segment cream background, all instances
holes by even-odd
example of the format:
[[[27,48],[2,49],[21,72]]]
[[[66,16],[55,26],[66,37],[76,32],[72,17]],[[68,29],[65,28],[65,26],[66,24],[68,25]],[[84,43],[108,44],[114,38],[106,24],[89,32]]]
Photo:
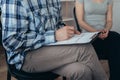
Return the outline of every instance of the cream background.
[[[120,32],[120,0],[113,0],[113,25],[112,30],[117,31],[119,34]]]

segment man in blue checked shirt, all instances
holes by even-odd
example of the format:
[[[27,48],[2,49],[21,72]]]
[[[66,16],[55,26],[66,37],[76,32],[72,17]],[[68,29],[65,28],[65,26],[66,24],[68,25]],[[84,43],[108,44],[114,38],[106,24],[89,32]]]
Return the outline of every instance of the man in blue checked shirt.
[[[2,34],[3,38],[2,39],[3,45],[7,53],[8,59],[7,59],[9,64],[14,64],[17,70],[23,70],[27,72],[37,72],[52,71],[62,76],[64,76],[70,78],[70,80],[107,80],[106,74],[105,73],[99,62],[95,52],[91,44],[80,45],[76,45],[56,46],[44,46],[44,45],[58,41],[62,41],[70,38],[75,34],[81,34],[72,26],[64,26],[62,20],[60,12],[61,10],[60,0],[1,0],[2,18]]]

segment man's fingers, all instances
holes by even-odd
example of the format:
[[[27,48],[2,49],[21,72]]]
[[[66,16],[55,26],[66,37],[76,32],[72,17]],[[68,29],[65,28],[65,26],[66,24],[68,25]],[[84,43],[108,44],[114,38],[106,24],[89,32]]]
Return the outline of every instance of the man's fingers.
[[[81,33],[77,30],[75,30],[75,34],[79,34]]]

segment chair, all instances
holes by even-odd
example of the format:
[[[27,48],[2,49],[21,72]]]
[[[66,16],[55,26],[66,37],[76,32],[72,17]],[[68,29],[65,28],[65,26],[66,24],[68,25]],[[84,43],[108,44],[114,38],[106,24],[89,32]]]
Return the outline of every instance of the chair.
[[[73,13],[74,19],[76,23],[77,30],[81,32],[83,30],[81,30],[76,16],[76,11],[74,6],[73,11]]]
[[[0,47],[2,45],[2,25],[1,25],[1,22],[0,22]],[[0,10],[0,15],[1,15],[1,10]],[[0,21],[1,21],[1,20]]]

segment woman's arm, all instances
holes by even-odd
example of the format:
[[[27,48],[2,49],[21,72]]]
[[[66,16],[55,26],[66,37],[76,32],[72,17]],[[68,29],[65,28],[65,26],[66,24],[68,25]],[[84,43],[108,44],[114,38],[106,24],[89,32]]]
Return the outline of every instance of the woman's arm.
[[[106,19],[106,25],[105,29],[110,30],[112,27],[112,6],[113,8],[112,4],[109,4],[108,6]]]
[[[76,10],[76,14],[78,21],[79,25],[86,30],[90,32],[94,32],[97,31],[97,30],[93,28],[88,24],[84,21],[84,4],[79,2],[76,0],[75,5]]]
[[[108,4],[107,11],[106,19],[106,23],[105,28],[100,32],[102,32],[99,37],[102,39],[106,39],[104,38],[108,37],[109,32],[112,27],[112,3],[110,4]]]

